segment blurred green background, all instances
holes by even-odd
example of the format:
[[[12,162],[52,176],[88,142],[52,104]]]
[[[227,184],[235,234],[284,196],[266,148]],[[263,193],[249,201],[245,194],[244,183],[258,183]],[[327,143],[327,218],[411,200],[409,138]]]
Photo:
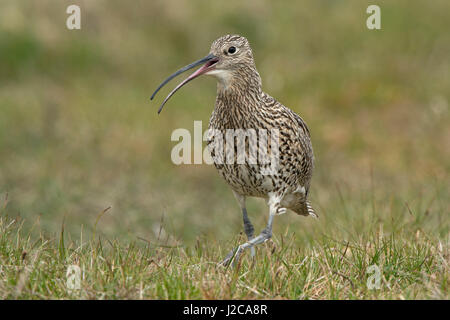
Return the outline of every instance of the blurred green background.
[[[25,217],[25,228],[37,223],[48,234],[59,232],[64,219],[67,232],[74,238],[92,231],[97,217],[104,208],[112,207],[100,220],[97,230],[107,237],[156,239],[162,222],[165,233],[180,243],[192,244],[198,236],[225,242],[242,229],[240,212],[231,192],[211,165],[174,165],[169,157],[174,143],[169,138],[175,128],[193,129],[193,120],[202,120],[205,130],[215,102],[215,80],[205,77],[191,83],[174,96],[159,117],[156,112],[159,104],[175,83],[163,89],[153,103],[148,99],[158,84],[176,69],[206,55],[213,40],[227,33],[238,33],[249,38],[263,83],[263,89],[302,116],[310,128],[316,159],[316,169],[312,183],[311,198],[320,216],[318,221],[289,213],[276,218],[274,234],[294,231],[299,242],[313,239],[318,233],[340,238],[363,235],[376,224],[385,224],[385,232],[395,232],[406,225],[416,226],[438,236],[447,236],[449,219],[450,123],[449,113],[450,81],[449,1],[324,1],[129,1],[31,1],[1,0],[0,5],[0,207],[8,200],[8,215]],[[258,231],[267,220],[267,209],[263,200],[249,201],[249,213]],[[372,31],[366,28],[368,4],[378,4],[381,8],[382,30]],[[81,8],[81,30],[67,30],[66,6],[77,3]]]

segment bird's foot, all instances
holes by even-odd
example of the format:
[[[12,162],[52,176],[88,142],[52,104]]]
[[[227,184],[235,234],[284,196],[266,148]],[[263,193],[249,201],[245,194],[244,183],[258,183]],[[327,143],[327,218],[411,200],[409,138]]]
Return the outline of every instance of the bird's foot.
[[[255,245],[260,244],[270,239],[272,234],[271,229],[266,229],[261,232],[261,234],[256,237],[251,239],[243,244],[234,249],[230,251],[223,261],[219,264],[227,267],[231,262],[233,267],[236,267],[242,253],[245,249],[250,248],[251,253],[251,257],[254,258],[255,254]]]
[[[218,264],[221,265],[225,267],[229,266],[231,262],[232,262],[236,255],[238,250],[239,250],[239,247],[237,247],[229,252],[223,261]],[[234,262],[233,265],[234,267]]]
[[[255,256],[255,251],[256,253],[255,248],[253,245],[251,248],[250,246],[250,253],[252,260]]]
[[[225,258],[219,265],[221,265],[225,267],[229,266],[231,262],[231,264],[233,268],[237,267],[239,261],[241,256],[245,249],[244,245],[240,245],[229,252]],[[252,260],[255,256],[255,250],[254,246],[250,246],[250,253]]]
[[[230,263],[232,259],[233,258],[235,253],[235,249],[234,249],[230,251],[227,255],[224,260],[223,260],[218,264],[226,267],[230,264]]]

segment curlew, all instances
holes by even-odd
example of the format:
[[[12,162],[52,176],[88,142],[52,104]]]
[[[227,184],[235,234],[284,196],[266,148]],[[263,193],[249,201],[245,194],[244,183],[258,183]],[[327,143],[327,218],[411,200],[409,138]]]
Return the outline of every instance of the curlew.
[[[238,154],[231,150],[225,149],[226,158],[231,154],[232,161],[224,161],[224,157],[218,156],[217,151],[225,150],[218,142],[217,135],[209,135],[208,147],[218,172],[230,186],[241,208],[247,241],[231,251],[221,263],[227,266],[232,260],[235,265],[244,250],[251,247],[251,257],[255,254],[254,246],[262,243],[271,238],[274,216],[284,213],[289,209],[300,215],[318,217],[307,199],[312,175],[314,158],[309,129],[301,117],[269,95],[262,91],[261,78],[255,66],[252,50],[247,39],[238,35],[226,35],[214,41],[207,56],[182,68],[163,81],[153,94],[151,98],[168,82],[179,74],[200,65],[201,67],[173,89],[164,100],[157,113],[160,113],[164,105],[173,94],[184,85],[202,74],[213,76],[218,80],[215,106],[209,121],[210,132],[223,132],[231,130],[240,130],[245,134],[266,130],[267,140],[276,141],[277,166],[275,171],[262,172],[272,164],[260,161],[252,162],[247,158],[243,161],[237,161]],[[260,197],[266,199],[269,209],[268,223],[259,235],[255,236],[254,229],[246,210],[246,197]],[[252,142],[248,135],[244,137],[245,153],[247,157],[255,147],[263,144]],[[272,143],[267,151],[274,151]]]

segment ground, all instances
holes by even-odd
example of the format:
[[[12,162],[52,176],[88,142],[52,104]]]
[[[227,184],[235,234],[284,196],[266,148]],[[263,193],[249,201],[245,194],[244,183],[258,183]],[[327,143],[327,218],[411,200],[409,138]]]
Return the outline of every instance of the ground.
[[[449,299],[449,255],[450,89],[447,31],[450,26],[448,1],[381,1],[382,30],[368,30],[365,26],[367,1],[297,3],[289,5],[267,1],[205,4],[199,1],[156,1],[126,5],[121,1],[81,1],[82,30],[66,30],[65,4],[43,0],[39,5],[9,0],[0,3],[0,194],[0,299],[81,298],[210,299],[214,298],[285,299]],[[316,166],[309,195],[320,219],[297,216],[291,212],[274,218],[273,240],[258,248],[254,262],[246,253],[237,269],[224,269],[216,265],[233,247],[245,239],[239,208],[229,188],[211,165],[174,165],[171,160],[171,132],[179,127],[193,131],[193,120],[202,121],[205,130],[215,99],[215,81],[207,77],[193,81],[174,96],[159,116],[156,112],[160,101],[171,88],[163,89],[158,100],[150,103],[149,96],[162,80],[176,69],[206,55],[213,40],[227,33],[239,33],[249,38],[265,91],[302,116],[311,130]],[[265,225],[269,212],[263,200],[250,199],[247,209],[258,233]],[[79,291],[68,285],[68,270],[81,274]]]

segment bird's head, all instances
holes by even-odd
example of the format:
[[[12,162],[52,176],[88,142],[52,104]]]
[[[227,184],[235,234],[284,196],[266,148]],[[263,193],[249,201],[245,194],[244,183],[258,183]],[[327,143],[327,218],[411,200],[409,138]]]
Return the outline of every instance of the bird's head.
[[[253,54],[247,39],[244,37],[237,35],[226,35],[214,41],[211,47],[210,54],[212,54],[219,59],[214,65],[213,69],[204,74],[215,76],[219,80],[222,85],[226,87],[233,83],[233,79],[244,76],[245,71],[248,69],[255,69]]]
[[[219,82],[219,88],[222,90],[228,90],[226,88],[242,86],[247,84],[253,82],[256,87],[260,86],[260,78],[254,63],[253,54],[247,39],[238,35],[226,35],[212,42],[210,52],[207,56],[192,63],[178,70],[161,83],[150,98],[153,99],[156,94],[165,84],[178,75],[201,64],[202,66],[172,90],[163,102],[158,111],[160,113],[164,105],[175,92],[187,83],[192,80],[203,74],[213,76],[217,78]]]

